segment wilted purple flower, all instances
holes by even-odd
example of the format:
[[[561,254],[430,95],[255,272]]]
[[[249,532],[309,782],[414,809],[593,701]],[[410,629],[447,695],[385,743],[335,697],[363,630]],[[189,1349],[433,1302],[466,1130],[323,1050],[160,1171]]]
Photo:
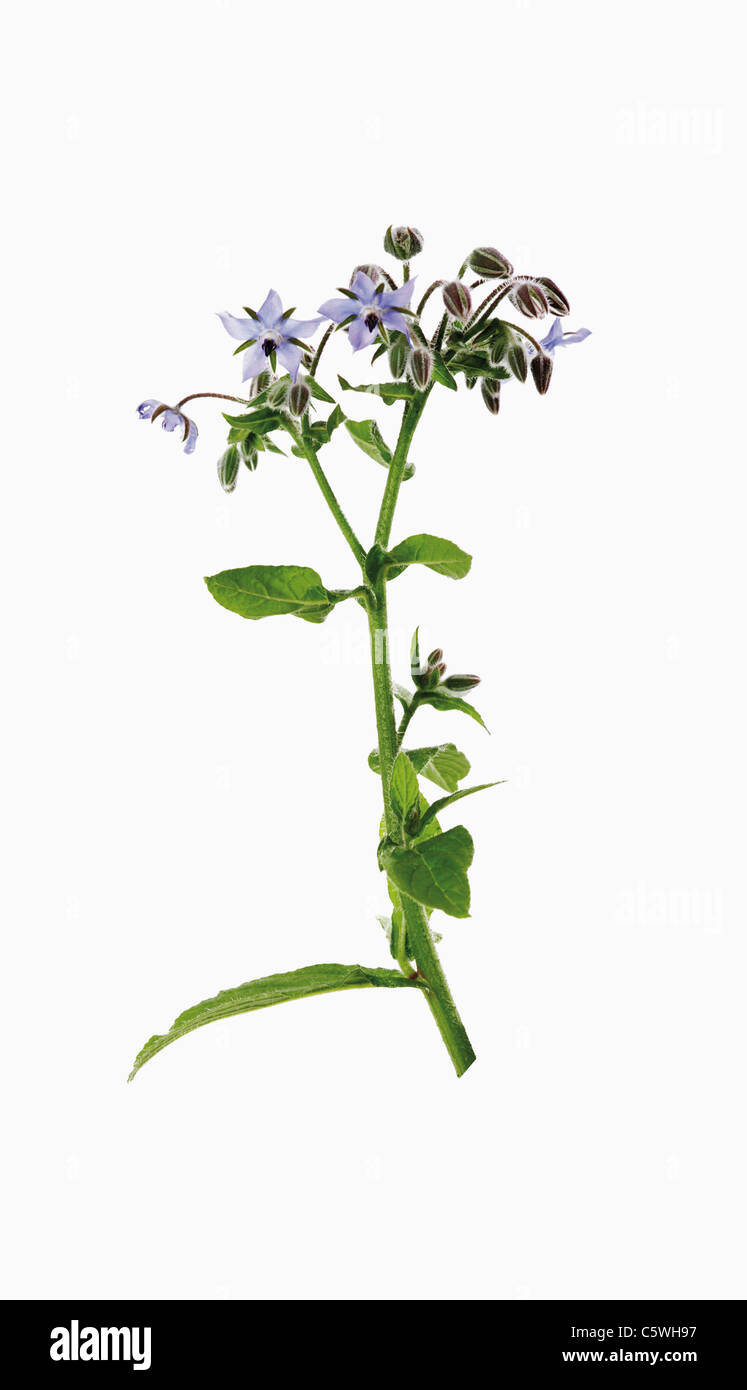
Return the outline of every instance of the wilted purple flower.
[[[169,432],[173,432],[176,428],[181,428],[183,432],[184,452],[191,455],[194,451],[198,435],[197,425],[182,412],[172,408],[154,399],[148,399],[140,404],[136,409],[140,419],[149,420],[154,423],[157,418],[161,419],[162,427]]]
[[[254,378],[267,369],[270,356],[275,352],[279,361],[286,369],[295,383],[302,358],[303,347],[297,340],[312,335],[321,322],[319,318],[306,321],[284,316],[282,302],[277,292],[271,289],[256,316],[235,316],[225,311],[218,315],[227,331],[231,336],[250,345],[244,355],[243,362],[242,380]]]
[[[324,301],[318,312],[338,325],[353,317],[349,327],[349,339],[354,351],[369,347],[377,337],[380,325],[387,329],[402,332],[410,342],[407,318],[400,310],[408,307],[414,288],[415,278],[408,280],[401,286],[392,290],[377,288],[375,282],[363,271],[357,270],[351,283],[351,296]]]
[[[554,318],[551,328],[546,337],[541,340],[540,345],[548,355],[552,356],[556,347],[565,346],[582,341],[591,334],[591,330],[584,328],[569,333],[563,332],[559,318]]]

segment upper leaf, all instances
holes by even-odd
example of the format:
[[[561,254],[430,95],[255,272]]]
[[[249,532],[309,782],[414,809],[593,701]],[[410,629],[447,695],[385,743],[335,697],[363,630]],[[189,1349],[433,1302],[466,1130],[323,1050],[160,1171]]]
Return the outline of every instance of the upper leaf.
[[[417,534],[409,537],[402,541],[389,552],[389,560],[394,568],[415,563],[423,564],[436,572],[454,579],[462,578],[469,572],[472,561],[471,557],[454,543],[448,540],[427,534]]]
[[[272,566],[254,565],[238,569],[224,571],[205,580],[210,593],[221,605],[245,618],[253,619],[284,614],[295,614],[318,621],[330,611],[334,601],[315,570],[298,566]]]
[[[345,419],[345,425],[351,437],[363,452],[385,468],[389,468],[392,461],[392,453],[382,436],[380,429],[376,421],[372,419],[360,421]],[[405,467],[403,474],[403,480],[409,479],[415,471],[413,463],[408,463]]]
[[[471,704],[455,695],[441,688],[430,691],[418,691],[414,697],[419,705],[429,705],[437,710],[444,711],[454,710],[466,713],[488,731],[486,726],[480,714]]]
[[[416,394],[414,388],[405,383],[396,381],[358,385],[352,385],[343,376],[337,376],[343,390],[379,395],[386,404],[390,404],[399,399],[412,400]]]
[[[405,824],[413,809],[419,809],[420,795],[416,772],[406,753],[400,752],[395,760],[391,777],[390,790],[393,808],[399,820]]]
[[[444,833],[428,838],[408,849],[400,847],[386,847],[383,852],[383,860],[387,875],[398,889],[427,907],[442,910],[452,916],[463,918],[469,916],[470,894],[467,871],[472,861],[474,851],[472,839],[465,827],[459,826]]]
[[[441,745],[405,750],[408,758],[417,773],[425,777],[449,793],[457,790],[459,780],[468,775],[470,768],[469,760],[451,743],[445,743]],[[374,749],[369,756],[369,765],[377,773],[380,768],[380,763],[378,749]]]
[[[167,1033],[151,1037],[136,1057],[129,1080],[133,1078],[141,1066],[169,1044],[193,1030],[214,1021],[311,995],[362,987],[416,987],[421,983],[393,970],[335,963],[314,965],[248,982],[234,989],[222,991],[216,996],[202,1001],[180,1015]]]

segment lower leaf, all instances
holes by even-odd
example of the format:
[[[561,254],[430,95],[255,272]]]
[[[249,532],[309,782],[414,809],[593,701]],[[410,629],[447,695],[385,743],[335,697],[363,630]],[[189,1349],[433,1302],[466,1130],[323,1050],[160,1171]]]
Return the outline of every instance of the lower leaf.
[[[248,982],[202,1001],[179,1015],[167,1033],[151,1037],[138,1054],[128,1080],[132,1080],[139,1069],[166,1046],[188,1033],[211,1022],[260,1009],[279,1003],[323,993],[368,987],[409,987],[422,988],[422,983],[391,969],[332,963],[314,965]]]

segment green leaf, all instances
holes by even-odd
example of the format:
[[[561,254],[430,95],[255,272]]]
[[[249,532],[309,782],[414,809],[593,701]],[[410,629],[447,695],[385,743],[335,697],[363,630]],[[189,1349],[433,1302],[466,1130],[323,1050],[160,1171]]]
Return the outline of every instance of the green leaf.
[[[129,1080],[133,1078],[142,1065],[171,1043],[188,1033],[211,1022],[312,995],[363,987],[419,987],[421,983],[393,970],[340,964],[318,964],[248,982],[198,1003],[180,1015],[167,1033],[151,1037],[136,1057]]]
[[[418,705],[427,704],[440,711],[448,711],[453,710],[466,713],[488,731],[483,719],[475,708],[466,701],[442,689],[438,689],[431,691],[417,692],[416,698]]]
[[[262,435],[275,429],[284,427],[284,419],[277,411],[263,409],[245,415],[233,416],[224,413],[224,418],[233,429],[245,430]]]
[[[376,421],[371,419],[360,421],[346,419],[345,425],[352,438],[367,455],[386,468],[390,466],[392,459],[392,454],[383,437]]]
[[[458,386],[456,381],[444,362],[439,353],[433,351],[432,356],[433,360],[432,373],[434,380],[447,387],[448,389],[457,390]]]
[[[399,399],[412,400],[416,394],[414,389],[406,383],[396,381],[361,385],[356,386],[352,385],[343,377],[338,375],[338,379],[343,390],[372,394],[379,396],[386,404],[390,404]]]
[[[469,760],[456,747],[453,743],[445,743],[441,745],[404,750],[417,774],[427,778],[441,788],[452,793],[457,790],[459,780],[468,775],[470,768]],[[374,772],[380,772],[380,762],[378,748],[369,753],[368,764]]]
[[[419,808],[420,794],[417,776],[411,762],[405,753],[400,752],[395,760],[392,771],[390,786],[392,805],[396,815],[401,822],[405,823],[413,809]]]
[[[303,378],[309,389],[311,394],[315,399],[323,401],[327,403],[334,404],[334,399],[309,373]]]
[[[465,797],[485,789],[504,783],[505,779],[486,784],[482,784],[456,791],[445,797],[440,798],[433,802],[424,815],[421,822],[421,830],[426,828],[432,819],[451,804]]]
[[[323,620],[317,615],[327,615],[334,600],[314,569],[296,566],[271,566],[255,565],[233,570],[227,570],[205,579],[209,591],[221,605],[245,618],[253,619],[284,614],[295,614],[317,621]]]
[[[396,546],[389,553],[389,560],[394,568],[415,563],[423,564],[438,573],[454,579],[462,578],[469,572],[472,561],[471,556],[464,552],[454,542],[426,534],[419,534],[407,538]]]
[[[465,827],[459,826],[446,832],[424,840],[410,848],[388,847],[383,850],[384,868],[396,888],[427,907],[442,910],[452,916],[463,918],[469,916],[470,894],[467,871],[472,861],[474,851],[472,839]]]

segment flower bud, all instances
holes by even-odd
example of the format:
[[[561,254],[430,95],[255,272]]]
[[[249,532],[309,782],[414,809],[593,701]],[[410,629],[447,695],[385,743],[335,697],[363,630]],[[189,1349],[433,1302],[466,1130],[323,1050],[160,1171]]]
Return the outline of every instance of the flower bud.
[[[408,261],[423,249],[424,241],[422,234],[417,228],[402,226],[390,227],[385,234],[384,243],[385,250],[396,258],[402,261]]]
[[[548,389],[552,372],[553,365],[552,358],[543,352],[533,357],[530,368],[537,391],[541,394],[545,394]]]
[[[517,342],[513,342],[509,348],[507,354],[507,363],[513,375],[521,382],[525,382],[527,377],[527,358],[523,346]]]
[[[475,675],[452,675],[441,682],[442,687],[453,692],[466,692],[476,687],[480,682],[480,678]]]
[[[472,305],[470,292],[466,285],[458,281],[452,281],[445,284],[442,290],[443,301],[447,311],[452,317],[463,322],[469,317]]]
[[[406,371],[409,354],[409,347],[404,334],[396,334],[389,349],[388,356],[389,366],[394,379],[402,377]]]
[[[570,312],[570,304],[566,297],[556,284],[548,277],[538,277],[537,283],[542,286],[550,309],[556,316],[564,316]]]
[[[548,300],[542,286],[531,280],[525,279],[516,288],[510,292],[510,298],[517,308],[528,317],[535,318],[544,317],[549,311]]]
[[[255,442],[257,435],[251,435],[241,442],[239,446],[241,457],[246,467],[251,471],[255,471],[258,465],[258,451]]]
[[[407,369],[413,385],[419,390],[424,390],[428,385],[432,374],[433,362],[432,354],[426,347],[416,347],[409,354]]]
[[[303,382],[298,382],[291,387],[288,396],[288,407],[291,414],[297,417],[303,416],[308,407],[310,396],[310,391],[308,386]]]
[[[443,650],[439,648],[431,652],[427,659],[428,666],[434,666],[443,661]]]
[[[482,279],[503,278],[510,276],[514,270],[511,264],[495,247],[481,247],[474,250],[468,258],[467,263],[470,269]]]
[[[356,265],[351,274],[349,284],[351,287],[356,275],[360,272],[364,274],[376,284],[381,280],[382,276],[381,268],[371,263]]]
[[[267,400],[268,405],[278,408],[282,408],[286,404],[289,388],[289,383],[288,379],[282,379],[274,381],[268,389]]]
[[[484,403],[491,414],[498,415],[500,408],[500,381],[483,377],[481,381],[481,392]]]
[[[262,371],[251,382],[249,392],[250,399],[259,394],[271,384],[272,380],[272,374],[268,371]]]
[[[232,493],[235,488],[241,459],[239,451],[236,445],[232,443],[221,456],[217,466],[218,476],[221,486],[226,493]]]

